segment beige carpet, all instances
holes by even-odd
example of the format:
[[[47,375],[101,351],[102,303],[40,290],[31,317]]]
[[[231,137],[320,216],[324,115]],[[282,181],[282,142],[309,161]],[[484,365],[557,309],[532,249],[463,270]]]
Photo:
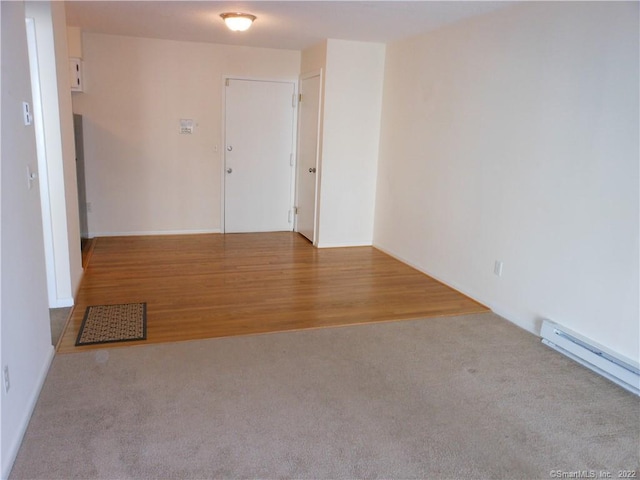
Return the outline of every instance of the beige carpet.
[[[52,345],[56,346],[66,324],[68,318],[71,311],[71,307],[66,307],[62,308],[49,309],[50,318]]]
[[[275,334],[110,349],[56,356],[10,478],[14,479],[97,478],[109,479],[194,478],[469,478],[548,479],[567,471],[609,471],[615,479],[619,470],[639,470],[640,399],[540,344],[538,339],[492,314],[463,316]]]

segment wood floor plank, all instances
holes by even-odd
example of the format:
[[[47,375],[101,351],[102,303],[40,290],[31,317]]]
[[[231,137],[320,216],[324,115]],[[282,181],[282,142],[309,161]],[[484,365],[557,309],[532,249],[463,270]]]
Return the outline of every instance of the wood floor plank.
[[[297,233],[279,233],[126,237],[104,237],[95,240],[92,255],[77,296],[76,305],[58,347],[58,352],[63,353],[92,349],[260,333],[481,312],[489,310],[482,305],[372,247],[316,249]],[[87,306],[136,302],[147,302],[147,341],[74,347],[75,340]]]

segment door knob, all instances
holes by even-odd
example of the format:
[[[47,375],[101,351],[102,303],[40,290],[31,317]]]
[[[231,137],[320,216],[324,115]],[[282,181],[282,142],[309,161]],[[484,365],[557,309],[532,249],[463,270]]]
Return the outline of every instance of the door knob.
[[[316,173],[316,168],[314,167],[310,168],[309,169],[309,173]]]
[[[227,151],[231,152],[233,149],[234,148],[230,145],[226,147]]]
[[[229,175],[230,174],[232,173],[232,168],[227,168],[226,171]]]

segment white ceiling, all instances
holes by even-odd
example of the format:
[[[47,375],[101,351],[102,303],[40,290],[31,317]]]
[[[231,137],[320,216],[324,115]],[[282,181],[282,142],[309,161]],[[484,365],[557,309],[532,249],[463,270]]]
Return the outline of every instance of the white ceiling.
[[[516,2],[500,1],[255,1],[85,1],[66,1],[67,22],[69,26],[81,27],[84,31],[131,36],[285,49],[301,50],[328,38],[386,43],[428,31],[459,20],[509,6]],[[219,14],[232,11],[256,14],[257,20],[248,32],[230,32],[224,25]]]

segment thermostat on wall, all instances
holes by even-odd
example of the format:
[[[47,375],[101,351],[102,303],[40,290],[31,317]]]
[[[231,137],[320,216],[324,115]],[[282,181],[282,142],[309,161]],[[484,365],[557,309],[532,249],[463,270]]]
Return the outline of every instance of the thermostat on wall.
[[[191,119],[180,119],[180,134],[191,134],[193,133],[194,125],[194,121]]]

